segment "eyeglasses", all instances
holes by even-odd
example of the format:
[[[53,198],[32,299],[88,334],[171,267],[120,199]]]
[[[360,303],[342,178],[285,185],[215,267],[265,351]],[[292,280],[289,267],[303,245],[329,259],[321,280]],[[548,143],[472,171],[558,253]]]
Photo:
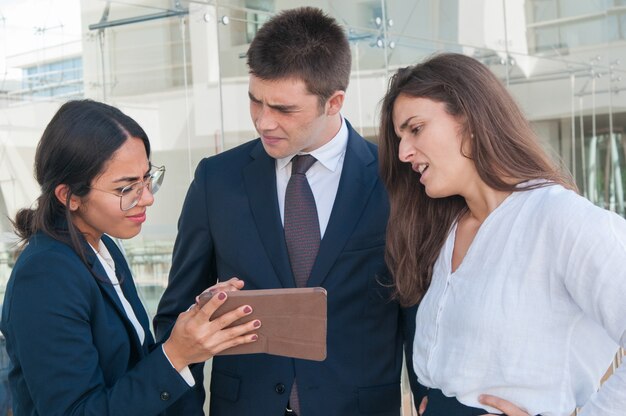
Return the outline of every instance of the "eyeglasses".
[[[93,189],[113,195],[120,197],[120,209],[123,211],[127,211],[136,206],[139,202],[143,193],[144,188],[147,188],[154,196],[160,188],[164,178],[165,170],[165,166],[154,167],[155,170],[148,174],[143,180],[135,182],[126,186],[118,193],[108,191],[92,187],[89,189]]]

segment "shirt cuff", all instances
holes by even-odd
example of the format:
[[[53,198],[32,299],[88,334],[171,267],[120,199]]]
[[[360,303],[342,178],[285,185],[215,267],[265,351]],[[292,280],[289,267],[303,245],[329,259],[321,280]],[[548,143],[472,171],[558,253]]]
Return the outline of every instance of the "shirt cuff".
[[[194,387],[195,385],[195,380],[188,366],[186,366],[178,372],[179,374],[190,387]],[[161,346],[163,353],[172,367],[173,368],[175,369],[171,361],[167,355],[164,349],[162,344]]]

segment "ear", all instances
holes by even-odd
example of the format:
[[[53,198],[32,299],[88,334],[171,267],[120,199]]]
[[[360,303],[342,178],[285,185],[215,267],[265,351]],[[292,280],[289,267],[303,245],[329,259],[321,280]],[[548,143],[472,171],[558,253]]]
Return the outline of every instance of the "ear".
[[[327,115],[331,116],[337,114],[341,109],[343,105],[345,97],[345,91],[338,90],[332,94],[330,98],[326,101],[326,111]]]
[[[461,139],[460,151],[463,156],[469,159],[472,159],[472,154],[471,156],[473,146],[475,139],[475,134],[471,131],[469,126],[463,124],[459,127],[459,131],[458,133]],[[469,130],[469,132],[466,131]]]
[[[67,198],[70,191],[69,187],[65,184],[59,184],[55,189],[55,195],[62,205],[67,206]],[[70,197],[69,205],[68,209],[71,211],[75,211],[79,208],[80,204],[80,198],[72,194]]]

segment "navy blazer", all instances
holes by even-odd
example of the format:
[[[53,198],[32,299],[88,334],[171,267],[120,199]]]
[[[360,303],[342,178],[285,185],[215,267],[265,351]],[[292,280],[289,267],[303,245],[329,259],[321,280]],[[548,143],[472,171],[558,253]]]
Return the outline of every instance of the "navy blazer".
[[[13,416],[33,415],[157,415],[190,388],[167,360],[160,345],[156,348],[149,327],[149,320],[137,294],[129,268],[119,249],[108,236],[101,237],[114,260],[123,291],[145,331],[146,338],[142,346],[104,269],[91,248],[85,244],[88,263],[96,278],[71,247],[39,232],[32,237],[15,264],[7,286],[2,313],[1,329],[6,338],[7,351],[12,363],[9,378],[13,400]]]
[[[403,336],[401,310],[397,302],[390,300],[389,276],[384,260],[385,233],[389,210],[387,194],[378,176],[377,147],[365,140],[348,125],[349,136],[342,174],[332,211],[307,287],[325,287],[328,294],[327,359],[322,362],[294,359],[263,354],[213,357],[210,393],[210,416],[257,415],[283,415],[293,381],[297,374],[301,410],[306,416],[351,415],[400,415],[400,388]],[[245,281],[245,289],[289,288],[295,286],[288,255],[277,199],[275,163],[257,139],[200,162],[187,195],[180,218],[168,288],[161,300],[155,322],[157,337],[166,336],[176,316],[193,302],[196,295],[216,282],[236,276]],[[202,367],[192,368],[197,387],[178,401],[172,414],[201,415],[205,395],[202,385]]]

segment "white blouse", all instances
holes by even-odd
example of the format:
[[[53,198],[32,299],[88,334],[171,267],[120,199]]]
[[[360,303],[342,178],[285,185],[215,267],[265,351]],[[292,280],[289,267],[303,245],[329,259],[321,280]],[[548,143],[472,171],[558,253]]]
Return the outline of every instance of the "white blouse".
[[[580,416],[626,415],[626,363],[597,392],[599,380],[609,366],[620,345],[626,348],[626,221],[617,215],[595,206],[581,196],[558,185],[551,185],[538,189],[512,193],[482,224],[460,266],[452,274],[451,263],[457,225],[452,229],[435,264],[432,282],[417,311],[413,363],[419,380],[424,386],[441,389],[446,396],[455,396],[462,404],[500,413],[480,404],[477,399],[480,394],[492,394],[510,401],[534,415],[551,416],[570,415],[576,406],[583,406]]]
[[[117,277],[115,263],[110,253],[102,240],[99,240],[98,249],[90,245],[103,267],[117,294],[127,316],[134,328],[142,345],[144,344],[145,338],[145,332],[136,315],[132,307],[122,291],[120,283]],[[195,380],[188,366],[186,366],[178,372],[189,386],[195,386]],[[166,353],[162,344],[161,348],[165,356],[174,369],[174,366]]]
[[[134,328],[142,345],[145,340],[145,331],[137,318],[132,307],[125,296],[121,288],[121,286],[116,274],[115,263],[111,255],[103,242],[99,239],[99,245],[97,250],[95,247],[91,246],[104,269],[115,290],[127,316]]]

